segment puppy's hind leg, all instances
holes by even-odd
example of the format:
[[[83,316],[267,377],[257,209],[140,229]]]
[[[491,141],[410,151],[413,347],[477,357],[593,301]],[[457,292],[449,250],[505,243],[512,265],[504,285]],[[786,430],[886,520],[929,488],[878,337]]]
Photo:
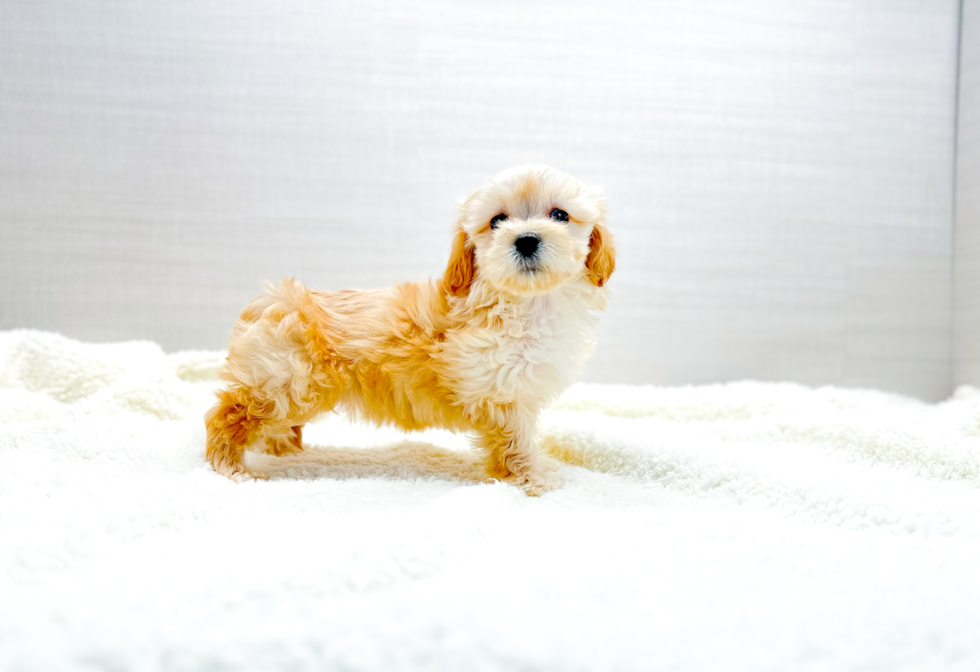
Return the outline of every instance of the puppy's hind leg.
[[[218,393],[219,402],[206,414],[205,421],[207,432],[207,458],[217,473],[236,480],[244,480],[249,477],[242,461],[246,449],[260,437],[264,429],[264,424],[271,411],[271,403],[257,400],[244,387],[234,386]]]

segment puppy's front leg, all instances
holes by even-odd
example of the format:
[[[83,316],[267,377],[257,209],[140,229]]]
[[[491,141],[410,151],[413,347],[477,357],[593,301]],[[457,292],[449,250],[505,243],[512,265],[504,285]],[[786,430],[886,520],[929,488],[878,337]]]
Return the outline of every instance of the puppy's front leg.
[[[540,452],[534,440],[537,415],[523,414],[512,412],[494,413],[502,422],[488,422],[478,429],[476,446],[487,458],[486,469],[491,477],[512,482],[522,487],[528,495],[538,496],[561,485],[561,480],[557,473],[558,463]]]

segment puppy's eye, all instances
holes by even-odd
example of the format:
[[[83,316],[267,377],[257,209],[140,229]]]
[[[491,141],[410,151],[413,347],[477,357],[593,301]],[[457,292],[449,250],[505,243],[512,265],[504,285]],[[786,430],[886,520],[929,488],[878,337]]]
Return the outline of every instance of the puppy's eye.
[[[496,229],[499,223],[508,219],[506,214],[501,213],[493,217],[490,221],[490,225],[491,229]]]
[[[550,216],[554,220],[562,222],[568,222],[568,215],[566,211],[556,208],[551,211]]]

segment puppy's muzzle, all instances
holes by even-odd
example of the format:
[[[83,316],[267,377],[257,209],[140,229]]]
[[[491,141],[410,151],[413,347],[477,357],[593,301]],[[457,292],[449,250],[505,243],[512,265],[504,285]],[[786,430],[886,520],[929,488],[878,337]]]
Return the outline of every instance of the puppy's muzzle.
[[[536,234],[532,233],[524,233],[515,240],[514,245],[517,252],[523,260],[530,260],[536,255],[542,239]]]

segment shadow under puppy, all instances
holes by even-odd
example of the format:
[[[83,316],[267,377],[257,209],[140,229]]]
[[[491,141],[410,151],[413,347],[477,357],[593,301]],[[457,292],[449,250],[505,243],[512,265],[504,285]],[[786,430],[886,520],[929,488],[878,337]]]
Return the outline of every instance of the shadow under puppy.
[[[207,457],[217,473],[240,480],[250,477],[243,463],[244,451],[259,442],[276,455],[302,450],[301,427],[319,414],[334,408],[379,424],[392,424],[408,431],[436,427],[472,432],[474,448],[485,456],[487,475],[521,485],[529,495],[538,495],[556,486],[555,462],[538,451],[534,438],[539,411],[575,381],[592,350],[598,310],[606,308],[606,282],[615,269],[615,251],[605,224],[604,200],[568,174],[544,165],[509,168],[495,176],[462,204],[447,270],[440,281],[408,283],[380,290],[311,291],[289,278],[270,288],[245,307],[231,335],[225,378],[230,384],[217,394],[219,401],[206,415]]]

